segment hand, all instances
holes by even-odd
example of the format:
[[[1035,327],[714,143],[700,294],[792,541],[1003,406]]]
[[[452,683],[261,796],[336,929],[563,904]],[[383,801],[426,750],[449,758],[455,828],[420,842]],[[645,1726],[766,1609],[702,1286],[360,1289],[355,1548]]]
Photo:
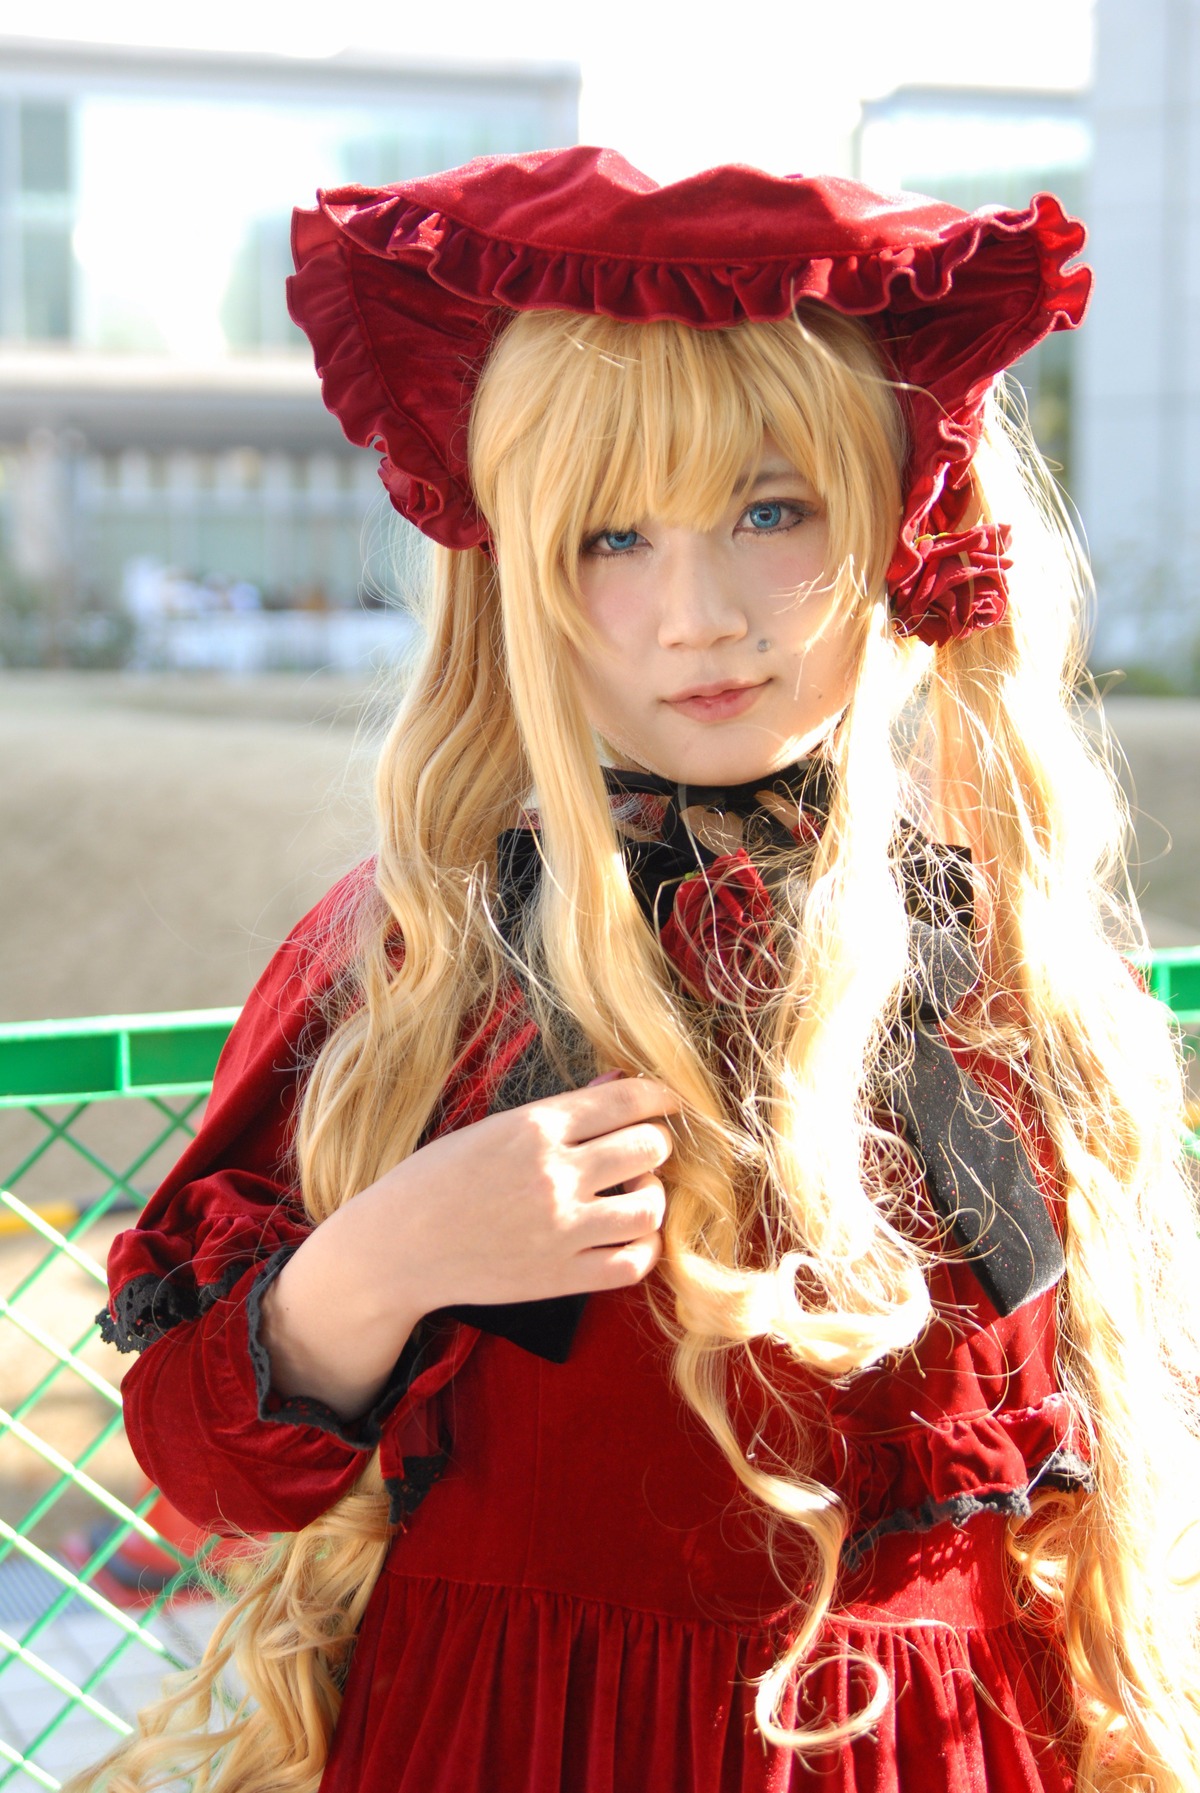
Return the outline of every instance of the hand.
[[[263,1303],[263,1340],[271,1358],[273,1387],[282,1395],[303,1394],[327,1402],[346,1418],[369,1408],[419,1318],[442,1306],[509,1302],[631,1286],[646,1276],[660,1257],[665,1196],[656,1172],[673,1149],[665,1119],[680,1110],[677,1097],[649,1078],[611,1078],[498,1115],[429,1142],[315,1228],[267,1291]]]
[[[672,1152],[672,1137],[663,1120],[678,1111],[678,1100],[664,1086],[648,1079],[620,1077],[499,1114],[435,1140],[404,1160],[352,1203],[389,1208],[404,1255],[395,1271],[419,1292],[422,1311],[465,1302],[487,1304],[625,1287],[642,1279],[660,1258],[665,1196],[656,1172]]]

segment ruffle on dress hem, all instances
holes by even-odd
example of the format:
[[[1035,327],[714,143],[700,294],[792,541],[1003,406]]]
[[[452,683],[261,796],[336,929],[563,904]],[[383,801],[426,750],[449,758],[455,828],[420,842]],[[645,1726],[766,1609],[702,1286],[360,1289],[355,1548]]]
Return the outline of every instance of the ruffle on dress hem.
[[[318,209],[294,214],[290,311],[313,344],[325,402],[353,443],[383,447],[381,475],[397,509],[442,545],[464,550],[487,539],[466,475],[466,423],[476,377],[496,330],[514,310],[563,309],[635,322],[673,319],[704,330],[789,317],[800,300],[816,300],[869,322],[882,351],[904,376],[916,481],[907,488],[906,531],[928,510],[950,470],[966,465],[977,441],[980,410],[998,360],[1009,363],[1053,330],[1079,323],[1091,288],[1089,271],[1065,266],[1083,245],[1083,231],[1051,194],[1038,194],[1027,209],[968,212],[913,196],[879,201],[879,248],[864,253],[862,228],[830,215],[847,202],[848,182],[784,182],[751,169],[724,171],[723,202],[704,220],[699,191],[688,196],[686,225],[678,256],[672,215],[684,186],[702,188],[708,176],[660,190],[608,151],[561,151],[562,228],[547,220],[547,194],[534,178],[523,201],[520,165],[471,166],[466,182],[439,175],[397,189],[343,188],[320,194]],[[1004,293],[1004,315],[981,335],[978,325],[980,294]],[[778,253],[788,201],[796,207],[795,246]],[[734,198],[740,257],[727,254]],[[695,254],[710,230],[713,254]],[[523,221],[541,240],[521,236]]]

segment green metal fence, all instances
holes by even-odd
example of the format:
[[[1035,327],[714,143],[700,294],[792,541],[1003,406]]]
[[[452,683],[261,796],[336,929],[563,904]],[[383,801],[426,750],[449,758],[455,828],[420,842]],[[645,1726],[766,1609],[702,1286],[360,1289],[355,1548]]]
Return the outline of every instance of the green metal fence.
[[[130,1220],[196,1127],[218,1053],[237,1011],[225,1010],[149,1017],[0,1026],[0,1489],[0,1788],[53,1788],[130,1732],[137,1708],[155,1696],[163,1673],[194,1660],[211,1625],[211,1607],[188,1598],[190,1551],[161,1533],[156,1492],[143,1486],[124,1440],[117,1381],[126,1361],[100,1344],[91,1318],[104,1299],[103,1259],[110,1237]],[[1152,990],[1171,1007],[1193,1043],[1200,1034],[1200,948],[1156,954],[1147,969]],[[155,1594],[122,1586],[113,1574],[123,1557],[149,1546],[180,1571]]]
[[[164,1673],[193,1661],[211,1621],[208,1607],[179,1599],[190,1557],[155,1526],[156,1491],[144,1487],[124,1440],[117,1380],[127,1362],[99,1342],[92,1318],[105,1299],[103,1263],[110,1237],[131,1219],[195,1129],[219,1051],[237,1012],[225,1011],[0,1027],[0,1446],[0,1788],[57,1788],[62,1780],[129,1734],[136,1709],[154,1695]],[[133,1540],[163,1553],[159,1563],[180,1572],[148,1599],[138,1587],[123,1587],[115,1572]]]

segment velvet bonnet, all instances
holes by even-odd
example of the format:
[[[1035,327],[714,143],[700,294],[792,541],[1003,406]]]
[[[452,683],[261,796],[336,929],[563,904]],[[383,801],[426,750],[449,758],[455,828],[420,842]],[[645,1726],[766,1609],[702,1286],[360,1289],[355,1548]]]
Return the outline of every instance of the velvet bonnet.
[[[911,445],[902,483],[904,513],[887,579],[895,628],[934,643],[989,625],[1005,613],[1008,529],[971,518],[970,464],[981,433],[985,401],[996,377],[1052,331],[1077,327],[1087,306],[1091,272],[1073,262],[1085,235],[1052,195],[1038,194],[1023,211],[987,207],[972,213],[913,193],[881,195],[845,178],[775,177],[746,166],[722,166],[661,188],[610,150],[577,147],[474,160],[458,169],[377,189],[350,186],[321,193],[316,208],[294,214],[290,314],[312,342],[325,402],[352,442],[382,449],[381,475],[394,506],[429,537],[456,550],[487,544],[487,527],[471,491],[466,458],[467,424],[476,380],[496,334],[516,311],[554,309],[636,322],[674,320],[704,331],[787,318],[800,301],[816,302],[864,322],[898,391]]]

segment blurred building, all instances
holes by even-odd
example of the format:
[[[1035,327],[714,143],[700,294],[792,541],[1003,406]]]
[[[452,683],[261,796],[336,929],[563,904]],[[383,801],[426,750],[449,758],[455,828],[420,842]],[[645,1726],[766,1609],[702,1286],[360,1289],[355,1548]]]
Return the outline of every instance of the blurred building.
[[[1091,106],[1096,141],[1086,211],[1090,226],[1089,255],[1097,274],[1095,297],[1081,344],[1079,493],[1100,589],[1100,644],[1106,663],[1149,667],[1176,687],[1200,689],[1200,10],[1194,0],[1096,0],[1097,59]]]
[[[1093,663],[1100,672],[1119,666],[1134,689],[1194,691],[1200,686],[1200,13],[1194,0],[1095,0],[1096,71],[1089,93],[905,88],[864,106],[857,144],[860,176],[877,186],[915,188],[969,207],[991,201],[1022,205],[1037,188],[1050,188],[1088,223],[1087,255],[1097,282],[1086,326],[1078,335],[1053,336],[1014,370],[1027,391],[1036,435],[1062,469],[1090,550],[1098,596]]]
[[[272,637],[272,625],[247,621],[254,613],[345,611],[361,600],[364,523],[381,494],[373,456],[350,448],[321,405],[309,347],[285,313],[290,213],[323,186],[385,183],[492,153],[577,141],[578,71],[566,66],[421,65],[342,56],[320,61],[0,39],[0,660],[121,658],[173,616],[190,620],[193,658],[208,615],[236,615],[242,641]],[[296,628],[273,633],[296,654]]]
[[[1092,153],[1092,129],[1086,92],[1057,90],[907,86],[864,104],[855,142],[856,173],[866,184],[887,192],[901,188],[929,194],[969,210],[993,203],[1022,210],[1039,190],[1055,192],[1068,211],[1080,216]],[[1035,436],[1069,492],[1076,487],[1076,427],[1079,347],[1075,336],[1064,332],[1047,339],[1014,367],[1013,373],[1026,395]]]

